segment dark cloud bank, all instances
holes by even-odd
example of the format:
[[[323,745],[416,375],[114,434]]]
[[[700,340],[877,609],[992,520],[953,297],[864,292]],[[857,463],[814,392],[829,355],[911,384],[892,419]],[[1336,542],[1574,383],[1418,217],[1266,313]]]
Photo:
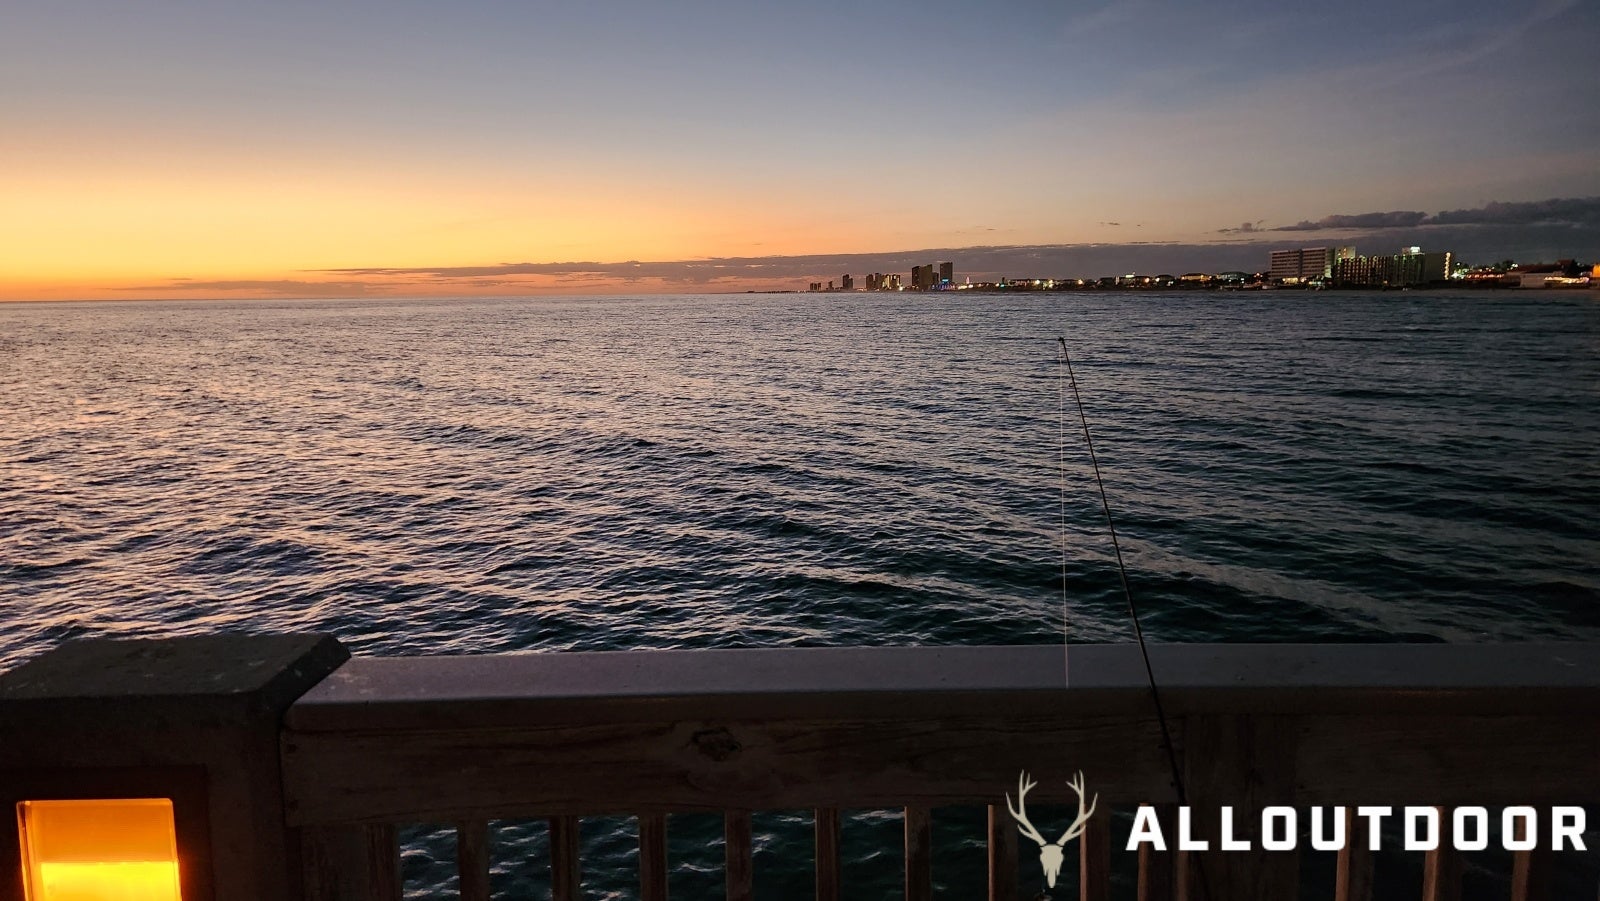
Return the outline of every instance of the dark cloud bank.
[[[1353,244],[1363,254],[1391,253],[1409,245],[1452,251],[1467,262],[1492,262],[1507,258],[1528,261],[1600,257],[1600,196],[1515,203],[1492,203],[1480,208],[1437,212],[1397,211],[1334,215],[1273,228],[1259,220],[1221,231],[1231,237],[1212,243],[1122,243],[934,248],[894,253],[720,258],[694,261],[522,263],[477,267],[336,270],[341,278],[404,277],[462,283],[541,275],[572,281],[614,279],[710,286],[746,280],[778,282],[835,278],[847,272],[859,278],[869,272],[908,273],[912,266],[943,260],[954,261],[958,277],[1094,277],[1130,272],[1179,274],[1189,271],[1257,270],[1265,268],[1271,249],[1330,243]]]
[[[848,272],[859,279],[871,272],[908,274],[913,266],[944,260],[953,261],[958,280],[1009,277],[1096,277],[1133,272],[1151,274],[1265,269],[1272,249],[1335,244],[1352,245],[1362,254],[1392,253],[1411,244],[1452,252],[1469,263],[1487,263],[1509,258],[1524,262],[1576,258],[1588,262],[1600,260],[1600,196],[1521,203],[1492,203],[1477,209],[1429,213],[1398,211],[1335,215],[1287,226],[1267,227],[1260,220],[1220,231],[1229,237],[1210,243],[1123,243],[936,248],[888,253],[739,257],[670,261],[508,263],[482,266],[342,269],[323,271],[329,281],[213,282],[175,280],[161,288],[185,290],[256,290],[266,294],[343,295],[383,292],[397,287],[442,293],[494,289],[510,292],[531,287],[585,289],[739,290],[750,287],[799,289],[808,281],[835,279]]]

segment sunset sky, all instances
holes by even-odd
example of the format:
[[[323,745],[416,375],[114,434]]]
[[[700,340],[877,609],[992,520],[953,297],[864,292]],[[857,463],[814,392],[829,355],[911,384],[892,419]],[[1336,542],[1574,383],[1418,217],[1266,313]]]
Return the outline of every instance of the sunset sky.
[[[1527,253],[1600,258],[1600,19],[1582,2],[1146,2],[648,2],[146,2],[54,0],[11,4],[0,18],[0,299],[562,292],[803,287],[804,278],[888,264],[926,249],[1051,248],[1050,266],[1114,265],[1106,250],[1164,247],[1178,270],[1216,244],[1218,261],[1335,238],[1380,253],[1394,240],[1449,239],[1484,254],[1514,244]]]

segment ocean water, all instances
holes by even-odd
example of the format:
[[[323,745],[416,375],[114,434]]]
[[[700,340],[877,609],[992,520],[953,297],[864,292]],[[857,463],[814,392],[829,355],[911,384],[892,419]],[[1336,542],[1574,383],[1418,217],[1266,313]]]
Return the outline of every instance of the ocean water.
[[[1061,640],[1063,579],[1073,641],[1127,640],[1132,634],[1076,419],[1063,420],[1059,335],[1070,348],[1147,635],[1173,641],[1490,641],[1600,637],[1600,292],[1249,293],[1245,294],[815,295],[0,305],[0,670],[76,635],[154,636],[229,629],[330,630],[360,655],[680,647],[1041,643]],[[419,833],[406,864],[421,896],[448,882],[448,847]],[[675,886],[715,885],[720,859],[700,842],[675,845]],[[786,841],[808,842],[804,818],[776,816],[762,827],[758,880]],[[595,822],[585,840],[601,860],[624,860],[629,824]],[[598,870],[587,885],[596,897],[627,896],[633,879]],[[850,858],[869,884],[899,864],[868,850]],[[897,824],[869,813],[847,825],[847,835],[892,836]],[[508,825],[508,846],[534,849],[542,827]],[[496,877],[522,886],[514,860]]]

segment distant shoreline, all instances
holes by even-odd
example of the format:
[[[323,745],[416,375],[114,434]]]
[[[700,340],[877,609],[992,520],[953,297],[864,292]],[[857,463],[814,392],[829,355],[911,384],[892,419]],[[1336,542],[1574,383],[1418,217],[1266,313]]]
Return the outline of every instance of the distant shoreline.
[[[1293,286],[1263,288],[1255,287],[1172,287],[1136,286],[967,288],[943,291],[886,291],[842,290],[813,292],[790,289],[756,290],[729,290],[673,293],[558,294],[553,293],[460,295],[368,295],[124,298],[34,298],[0,299],[0,305],[75,304],[355,301],[390,302],[419,301],[562,298],[566,299],[659,298],[718,296],[786,295],[816,297],[981,295],[986,296],[1057,294],[1229,294],[1285,293],[1314,294],[1432,293],[1446,291],[1469,293],[1497,293],[1534,296],[1600,293],[1600,283],[1579,287],[1526,288],[1456,284],[1442,284],[1399,287],[1369,287],[1305,288]]]

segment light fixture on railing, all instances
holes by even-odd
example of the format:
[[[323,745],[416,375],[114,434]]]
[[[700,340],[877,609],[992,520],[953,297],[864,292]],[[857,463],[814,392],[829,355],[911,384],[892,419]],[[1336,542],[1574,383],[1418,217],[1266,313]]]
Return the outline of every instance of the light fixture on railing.
[[[338,667],[349,655],[334,639],[318,636],[228,634],[151,640],[85,639],[67,642],[0,675],[0,901],[295,901],[303,895],[283,800],[280,737],[283,714],[300,695]]]
[[[91,800],[30,800],[16,803],[25,899],[29,901],[178,901],[182,900],[176,829],[171,798],[126,798]]]
[[[211,877],[211,846],[205,772],[191,767],[90,767],[0,771],[0,817],[9,815],[12,821],[0,834],[0,901],[214,901],[217,897]]]

